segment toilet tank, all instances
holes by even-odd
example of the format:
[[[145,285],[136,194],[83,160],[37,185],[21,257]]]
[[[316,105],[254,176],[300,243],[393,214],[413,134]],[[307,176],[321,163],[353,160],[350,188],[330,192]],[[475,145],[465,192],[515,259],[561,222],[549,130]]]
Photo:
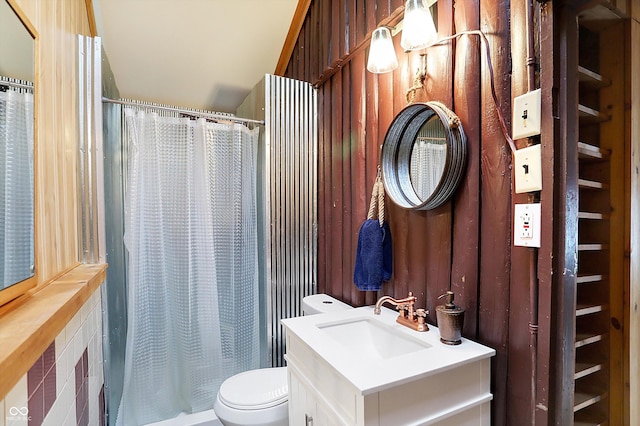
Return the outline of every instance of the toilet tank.
[[[316,294],[304,297],[302,301],[302,309],[304,315],[309,315],[353,309],[351,306],[328,295],[324,294]]]

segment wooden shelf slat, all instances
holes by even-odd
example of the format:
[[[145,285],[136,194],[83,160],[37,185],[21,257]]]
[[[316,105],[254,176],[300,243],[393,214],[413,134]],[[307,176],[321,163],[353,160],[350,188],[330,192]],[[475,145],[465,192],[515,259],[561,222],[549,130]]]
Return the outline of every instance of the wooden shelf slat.
[[[601,312],[607,309],[607,305],[603,304],[582,304],[578,303],[576,307],[576,317],[593,314],[596,313]]]
[[[575,348],[586,346],[603,340],[603,334],[583,333],[577,333],[576,335]]]
[[[584,179],[578,179],[578,184],[579,188],[584,189],[606,189],[610,188],[608,184],[596,181]]]
[[[587,274],[583,275],[578,275],[576,279],[576,283],[580,284],[583,283],[588,283],[599,282],[603,280],[604,276],[605,275],[599,274]]]
[[[607,244],[595,243],[590,243],[588,244],[578,244],[578,251],[601,251],[609,249]]]
[[[578,66],[578,78],[580,82],[586,85],[591,88],[600,88],[605,87],[611,84],[611,81],[598,73],[581,66]]]
[[[574,380],[582,378],[595,373],[602,370],[603,366],[601,363],[591,363],[575,362],[575,369]]]
[[[603,122],[609,120],[609,118],[606,114],[599,112],[599,111],[584,105],[578,105],[578,114],[580,119],[584,122],[588,123],[592,123]]]
[[[595,404],[607,397],[606,391],[600,394],[596,393],[591,393],[576,391],[574,397],[574,413],[585,408]]]
[[[603,213],[587,212],[579,212],[578,215],[578,219],[602,220],[604,220],[609,219],[609,215],[601,214]]]
[[[600,148],[600,147],[583,142],[578,142],[578,150],[579,158],[584,159],[591,159],[596,160],[605,159],[610,156],[610,150]]]

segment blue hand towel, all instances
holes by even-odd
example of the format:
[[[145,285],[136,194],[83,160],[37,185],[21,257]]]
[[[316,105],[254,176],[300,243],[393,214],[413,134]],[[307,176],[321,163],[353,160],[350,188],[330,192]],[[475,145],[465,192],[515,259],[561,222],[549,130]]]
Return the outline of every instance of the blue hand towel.
[[[392,274],[392,256],[391,233],[387,222],[384,222],[382,228],[378,220],[370,219],[366,219],[362,225],[359,232],[354,272],[354,282],[358,289],[364,291],[377,291],[382,289],[382,282],[390,279]]]

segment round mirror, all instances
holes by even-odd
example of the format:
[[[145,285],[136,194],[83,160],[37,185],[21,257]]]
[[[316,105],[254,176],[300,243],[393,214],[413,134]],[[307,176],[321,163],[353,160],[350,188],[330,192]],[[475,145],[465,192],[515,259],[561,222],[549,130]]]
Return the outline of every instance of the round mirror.
[[[426,210],[435,208],[443,204],[451,197],[461,180],[466,162],[466,139],[459,118],[438,101],[409,105],[396,116],[386,134],[382,150],[382,167],[384,183],[388,194],[395,203],[404,208]]]

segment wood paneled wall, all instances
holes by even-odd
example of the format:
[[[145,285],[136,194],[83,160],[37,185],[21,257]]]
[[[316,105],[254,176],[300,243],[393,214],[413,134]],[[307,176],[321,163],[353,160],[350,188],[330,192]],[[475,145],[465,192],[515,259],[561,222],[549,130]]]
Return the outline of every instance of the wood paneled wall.
[[[46,283],[78,265],[78,240],[77,161],[78,139],[76,34],[91,35],[85,0],[14,0],[34,26],[39,36],[36,42],[36,183],[36,266],[39,286]]]
[[[493,424],[530,424],[531,352],[529,345],[529,249],[512,247],[512,202],[527,202],[526,198],[512,196],[511,154],[499,124],[496,108],[500,108],[509,128],[512,96],[526,91],[526,57],[524,35],[524,6],[505,0],[481,0],[476,2],[441,0],[437,1],[438,31],[441,37],[467,30],[480,29],[487,35],[498,105],[492,99],[487,58],[478,36],[461,36],[454,41],[427,50],[427,77],[424,91],[419,92],[416,101],[438,100],[451,107],[461,119],[468,141],[468,162],[465,176],[453,199],[441,207],[428,212],[402,210],[388,200],[387,209],[393,243],[393,276],[380,292],[359,292],[352,282],[358,230],[365,217],[385,134],[394,116],[407,105],[406,92],[412,85],[420,60],[419,53],[404,53],[399,46],[399,35],[394,39],[400,66],[393,73],[377,75],[365,71],[370,34],[379,24],[394,24],[402,18],[403,0],[313,0],[311,4],[285,75],[314,83],[319,91],[319,289],[353,305],[373,304],[383,293],[402,298],[411,290],[418,298],[417,305],[430,309],[428,321],[435,324],[435,306],[442,303],[436,298],[450,288],[456,293],[456,302],[466,308],[463,335],[493,347],[498,352],[492,363]],[[548,388],[549,331],[540,337],[544,351],[538,400],[546,403]],[[540,278],[542,282],[550,282],[549,276]],[[550,312],[550,303],[542,311]]]

